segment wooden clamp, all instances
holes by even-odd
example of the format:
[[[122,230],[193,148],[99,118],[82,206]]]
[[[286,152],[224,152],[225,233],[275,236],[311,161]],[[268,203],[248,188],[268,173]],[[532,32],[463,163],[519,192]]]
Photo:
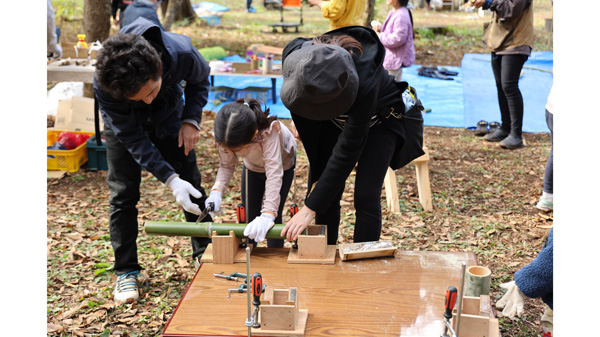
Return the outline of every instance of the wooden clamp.
[[[260,306],[259,319],[261,327],[257,329],[252,329],[252,334],[259,336],[304,336],[308,317],[308,309],[300,309],[299,306],[297,288],[293,287],[288,289],[274,289],[271,287],[267,287],[265,292],[264,303]]]
[[[460,337],[499,337],[499,327],[498,320],[494,318],[492,313],[488,295],[482,295],[479,297],[463,296],[462,309],[460,323]],[[452,322],[454,330],[457,331],[457,307],[453,311],[453,317]]]
[[[230,231],[228,235],[218,235],[216,231],[212,231],[212,243],[208,245],[202,257],[202,262],[211,262],[215,264],[221,264],[244,263],[246,262],[246,255],[244,249],[240,248],[241,239],[237,238],[233,231]]]
[[[327,245],[327,227],[324,225],[309,225],[306,230],[306,234],[302,234],[298,236],[298,249],[291,249],[288,258],[288,263],[302,263],[325,264],[335,264],[336,245]]]

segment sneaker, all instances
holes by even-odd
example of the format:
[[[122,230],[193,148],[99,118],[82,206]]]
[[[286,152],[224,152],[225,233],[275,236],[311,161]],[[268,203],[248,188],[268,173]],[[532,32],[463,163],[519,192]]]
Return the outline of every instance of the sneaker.
[[[138,275],[140,275],[140,271],[132,271],[118,276],[114,292],[114,300],[119,303],[131,302],[135,302],[139,300],[138,281]]]
[[[499,128],[497,129],[496,129],[492,132],[490,132],[483,137],[484,140],[492,142],[499,142],[501,141],[509,135],[509,132],[504,130],[500,128]]]
[[[477,126],[475,130],[474,135],[479,136],[483,136],[488,133],[488,122],[482,120],[477,123]]]
[[[536,206],[536,208],[537,208],[543,211],[549,211],[553,210],[553,201],[547,199],[542,196],[539,200]]]
[[[505,138],[501,141],[499,145],[503,148],[508,149],[516,149],[524,146],[523,139],[513,135],[509,135],[509,136]]]
[[[252,7],[247,8],[246,12],[247,11],[249,13],[255,13],[256,11],[256,9],[255,8],[251,6]]]

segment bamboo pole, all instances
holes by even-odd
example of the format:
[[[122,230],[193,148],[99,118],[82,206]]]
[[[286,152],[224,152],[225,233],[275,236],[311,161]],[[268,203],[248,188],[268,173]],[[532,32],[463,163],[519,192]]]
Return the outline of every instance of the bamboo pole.
[[[211,237],[213,232],[215,232],[219,235],[228,235],[231,230],[237,238],[243,238],[245,237],[243,233],[247,224],[202,222],[198,223],[190,222],[167,222],[149,221],[144,223],[144,229],[146,234],[151,235],[178,236],[203,237]],[[266,234],[266,239],[280,239],[283,237],[280,236],[284,226],[283,224],[275,224]]]

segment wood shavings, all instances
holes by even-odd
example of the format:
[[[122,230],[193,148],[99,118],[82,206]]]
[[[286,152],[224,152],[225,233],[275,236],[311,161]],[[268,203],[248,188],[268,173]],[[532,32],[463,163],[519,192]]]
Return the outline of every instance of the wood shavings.
[[[392,243],[388,241],[372,241],[370,242],[355,243],[349,246],[344,248],[343,252],[346,254],[363,251],[367,251],[372,250],[379,249],[394,248]]]

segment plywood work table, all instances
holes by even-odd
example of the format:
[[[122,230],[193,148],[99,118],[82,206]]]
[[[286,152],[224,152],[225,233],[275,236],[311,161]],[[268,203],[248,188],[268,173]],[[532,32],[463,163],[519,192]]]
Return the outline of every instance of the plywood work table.
[[[305,264],[287,264],[288,249],[256,248],[251,255],[251,273],[260,272],[263,278],[263,284],[277,289],[297,287],[299,307],[308,310],[308,318],[305,336],[396,336],[439,336],[442,331],[445,292],[450,285],[459,286],[462,260],[469,266],[477,265],[474,253],[398,251],[395,257],[346,261],[342,262],[338,256],[334,265]],[[163,332],[163,336],[247,336],[247,328],[244,324],[247,316],[247,293],[234,293],[228,298],[228,288],[237,288],[241,283],[213,277],[214,273],[230,274],[235,272],[246,273],[246,265],[241,263],[231,264],[221,264],[203,263],[196,274]]]

